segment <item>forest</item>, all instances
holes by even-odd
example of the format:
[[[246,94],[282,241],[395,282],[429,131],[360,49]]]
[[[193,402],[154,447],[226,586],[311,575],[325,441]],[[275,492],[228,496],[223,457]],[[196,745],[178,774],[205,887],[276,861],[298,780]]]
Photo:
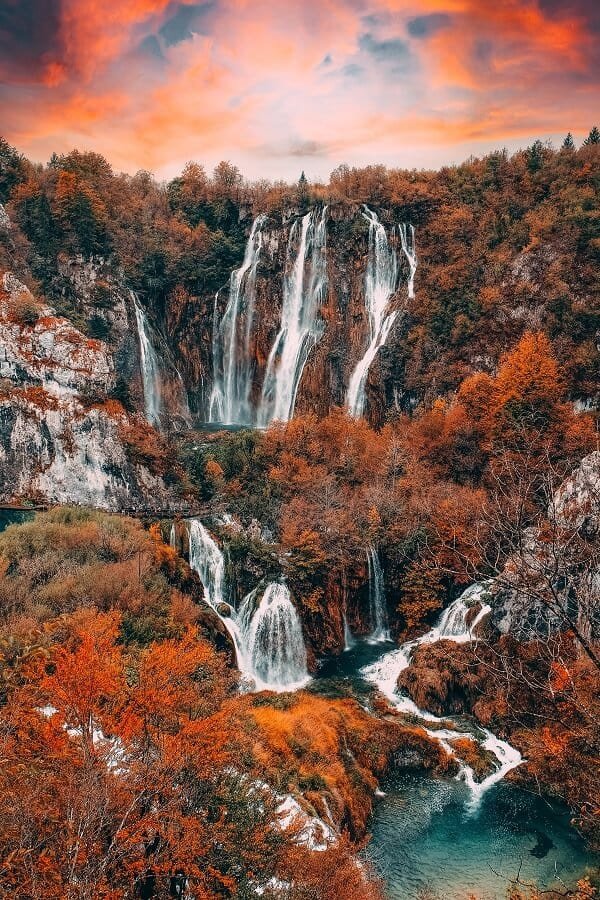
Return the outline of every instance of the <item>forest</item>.
[[[11,226],[0,230],[0,272],[12,272],[25,287],[6,299],[6,322],[17,329],[31,357],[35,330],[63,318],[87,350],[106,346],[116,359],[110,381],[81,388],[73,420],[101,411],[115,420],[128,463],[161,480],[173,499],[172,514],[152,514],[152,487],[142,509],[97,509],[45,499],[24,480],[11,492],[10,503],[47,507],[0,533],[0,895],[20,898],[272,898],[276,900],[382,900],[388,889],[369,840],[380,784],[394,767],[449,781],[468,769],[480,784],[494,771],[494,756],[473,735],[442,737],[461,716],[518,751],[521,761],[507,774],[506,783],[564,808],[591,861],[572,883],[537,884],[512,871],[502,891],[511,900],[598,897],[600,836],[600,456],[598,406],[600,390],[600,136],[595,127],[581,148],[568,136],[559,150],[539,141],[512,155],[503,150],[435,171],[337,167],[326,184],[247,182],[231,162],[219,162],[211,176],[195,161],[167,184],[146,173],[119,175],[98,153],[73,151],[37,165],[0,140],[0,201]],[[202,415],[206,364],[192,347],[210,347],[212,299],[243,264],[251,223],[261,213],[279,224],[327,205],[339,240],[361,267],[366,255],[362,203],[377,211],[383,224],[409,220],[416,228],[419,263],[414,292],[368,378],[366,417],[351,416],[334,391],[316,408],[300,390],[296,415],[261,428],[208,426]],[[270,584],[287,586],[301,627],[308,683],[298,691],[248,689],[240,672],[230,615]],[[181,382],[191,409],[188,422],[150,423],[127,369],[115,299],[116,282],[133,291]],[[392,686],[415,707],[406,712],[385,694],[319,673],[373,636],[374,555],[381,574],[386,652],[411,649]],[[56,410],[47,382],[0,370],[1,434],[17,401]],[[206,521],[222,559],[227,594],[217,604],[195,558],[189,521]],[[470,640],[422,640],[473,583],[485,585],[490,597],[465,611]],[[107,272],[86,293],[64,266],[101,260]],[[325,369],[306,370],[324,394],[346,346],[335,346]],[[451,896],[420,884],[419,900]],[[466,879],[460,897],[485,900]]]

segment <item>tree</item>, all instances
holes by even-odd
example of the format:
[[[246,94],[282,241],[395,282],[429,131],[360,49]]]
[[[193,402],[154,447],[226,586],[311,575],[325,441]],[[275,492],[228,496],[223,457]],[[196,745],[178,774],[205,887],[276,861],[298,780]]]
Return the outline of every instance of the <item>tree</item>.
[[[14,186],[25,178],[25,158],[3,138],[0,135],[0,202],[5,203],[9,197]]]
[[[600,144],[600,131],[597,126],[593,126],[588,136],[584,141],[584,146]]]
[[[569,132],[563,141],[561,149],[570,151],[575,149],[575,144],[571,132]]]

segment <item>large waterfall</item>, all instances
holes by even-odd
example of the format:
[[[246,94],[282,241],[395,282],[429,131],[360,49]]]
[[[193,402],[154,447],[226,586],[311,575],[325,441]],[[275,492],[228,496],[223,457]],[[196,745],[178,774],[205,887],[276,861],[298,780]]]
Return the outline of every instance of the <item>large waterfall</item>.
[[[287,587],[277,581],[267,585],[259,604],[255,605],[259,591],[254,590],[243,599],[238,612],[226,596],[225,562],[222,550],[199,519],[189,521],[189,553],[190,565],[198,574],[205,590],[206,600],[223,622],[233,640],[238,668],[247,681],[253,684],[255,690],[285,691],[298,689],[308,682],[307,659],[301,623]]]
[[[389,301],[396,290],[398,277],[398,261],[395,249],[389,246],[385,229],[374,212],[365,206],[364,216],[369,223],[369,235],[368,258],[365,279],[365,303],[369,325],[369,342],[364,354],[356,366],[350,378],[347,399],[348,410],[353,417],[360,417],[363,413],[365,402],[365,388],[369,369],[380,347],[385,343],[398,314],[398,310],[389,310]]]
[[[267,217],[259,214],[253,223],[241,267],[233,271],[230,278],[229,299],[220,324],[217,315],[218,292],[215,301],[215,312],[213,324],[213,384],[209,407],[209,420],[216,423],[254,425],[254,415],[251,404],[251,393],[254,371],[254,362],[251,351],[251,345],[256,295],[256,274],[262,243],[262,228]]]
[[[162,385],[158,358],[150,337],[150,330],[147,317],[135,293],[131,290],[130,294],[134,307],[137,326],[140,350],[140,358],[145,414],[147,420],[154,425],[159,425],[162,408]]]
[[[383,574],[377,550],[373,547],[368,547],[367,552],[369,583],[369,609],[373,628],[369,639],[374,642],[389,641],[390,636]]]
[[[287,587],[280,583],[272,583],[267,586],[260,603],[250,622],[247,638],[247,658],[249,666],[258,686],[264,686],[274,690],[286,690],[295,689],[308,682],[307,659],[300,620],[292,601]]]
[[[421,637],[406,643],[386,654],[378,661],[362,669],[363,675],[375,684],[397,709],[418,718],[432,727],[424,727],[429,736],[438,741],[451,756],[455,754],[451,742],[465,737],[471,738],[496,757],[497,766],[488,776],[480,781],[476,780],[474,770],[466,762],[461,762],[457,778],[464,780],[471,792],[470,808],[475,809],[486,790],[499,781],[512,769],[521,764],[522,758],[518,750],[498,738],[486,729],[480,728],[469,731],[439,726],[448,723],[448,717],[442,719],[418,708],[409,697],[398,693],[397,683],[400,673],[410,665],[413,652],[418,646],[444,640],[462,643],[473,641],[475,629],[490,612],[490,606],[484,603],[487,583],[478,583],[469,588],[443,612],[436,626]],[[480,603],[480,610],[469,623],[471,608],[475,603]]]
[[[287,421],[293,416],[297,393],[305,365],[311,349],[323,334],[323,325],[317,314],[327,288],[326,251],[326,226],[327,206],[319,214],[313,209],[292,226],[289,234],[280,327],[270,351],[263,383],[258,422],[263,427],[275,420]]]

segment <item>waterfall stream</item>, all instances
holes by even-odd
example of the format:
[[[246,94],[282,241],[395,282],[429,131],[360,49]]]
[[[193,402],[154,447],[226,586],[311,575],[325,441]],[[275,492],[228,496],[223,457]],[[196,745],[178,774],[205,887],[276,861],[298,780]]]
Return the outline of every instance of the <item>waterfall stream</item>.
[[[356,366],[350,378],[347,399],[347,407],[352,416],[359,417],[363,414],[365,402],[365,386],[370,367],[380,347],[384,344],[397,317],[397,310],[390,311],[388,307],[390,299],[396,290],[398,274],[397,252],[389,245],[385,229],[374,212],[365,206],[364,216],[369,223],[369,234],[368,257],[364,289],[366,310],[368,315],[369,331],[369,342],[363,356]]]
[[[409,299],[414,299],[414,281],[417,265],[417,259],[415,245],[415,230],[413,226],[402,223],[399,228],[402,250],[407,260],[409,267],[408,290],[408,295]]]
[[[417,717],[431,726],[448,721],[447,717],[440,718],[421,709],[408,697],[397,692],[397,681],[401,672],[410,665],[413,651],[418,646],[444,640],[465,643],[473,641],[475,627],[490,613],[490,606],[482,602],[486,591],[486,583],[478,583],[470,587],[442,613],[436,626],[421,637],[406,643],[361,670],[364,677],[376,685],[397,710]],[[461,762],[457,778],[463,780],[470,787],[471,797],[470,808],[475,809],[484,793],[523,761],[520,752],[483,728],[472,731],[464,731],[445,728],[425,727],[428,735],[438,741],[450,755],[454,755],[451,742],[462,737],[470,737],[496,757],[499,766],[482,781],[476,781],[473,769],[467,764]],[[467,624],[471,606],[477,602],[481,602],[481,608],[471,623]]]
[[[229,300],[219,324],[217,313],[218,292],[215,298],[215,311],[213,325],[213,386],[209,403],[209,421],[230,424],[253,425],[254,417],[250,399],[254,370],[254,362],[251,351],[251,344],[256,296],[256,274],[263,238],[261,230],[267,218],[261,214],[255,218],[246,246],[244,258],[241,267],[233,271],[230,277]]]
[[[138,333],[140,352],[140,360],[145,412],[146,419],[153,425],[159,426],[162,409],[162,385],[158,358],[150,337],[150,330],[146,314],[141,305],[135,293],[131,290],[130,294],[134,307]]]
[[[256,603],[258,589],[247,594],[237,611],[226,595],[225,560],[219,545],[199,519],[189,521],[189,564],[197,573],[205,590],[205,599],[227,628],[235,648],[237,666],[246,684],[252,684],[254,690],[270,690],[278,692],[296,690],[308,683],[307,658],[300,619],[292,601],[288,588],[283,583],[273,582],[267,585],[257,607]]]
[[[288,588],[283,584],[274,582],[268,585],[259,605],[251,619],[247,633],[247,662],[258,687],[263,686],[275,691],[292,690],[302,687],[309,681],[306,653],[299,616],[292,602]]]
[[[368,547],[367,552],[369,583],[369,607],[371,620],[373,627],[369,640],[373,642],[385,642],[390,640],[390,636],[383,573],[377,550],[373,547]]]
[[[318,342],[323,333],[323,325],[318,316],[318,311],[327,289],[326,254],[326,226],[327,206],[319,214],[313,209],[292,226],[289,235],[280,327],[270,351],[263,383],[261,401],[258,417],[260,426],[265,426],[275,420],[287,422],[293,416],[298,389],[311,348]]]

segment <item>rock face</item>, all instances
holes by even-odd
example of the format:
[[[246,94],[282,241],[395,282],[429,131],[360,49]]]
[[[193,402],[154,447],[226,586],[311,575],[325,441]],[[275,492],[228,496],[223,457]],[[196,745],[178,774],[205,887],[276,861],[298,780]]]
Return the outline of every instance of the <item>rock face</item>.
[[[555,493],[547,511],[547,519],[537,527],[525,529],[520,538],[520,550],[511,556],[496,581],[494,592],[492,621],[501,634],[509,633],[521,640],[543,637],[552,631],[568,629],[570,623],[579,630],[582,637],[589,639],[600,636],[600,546],[597,538],[600,533],[600,451],[595,451],[584,458],[574,472],[563,482]]]
[[[86,504],[113,509],[131,509],[172,504],[173,498],[161,478],[130,458],[123,435],[133,421],[117,401],[109,399],[116,383],[114,359],[105,341],[88,338],[71,323],[34,298],[26,286],[8,272],[3,274],[0,287],[0,501],[9,501],[30,498],[53,502]]]

